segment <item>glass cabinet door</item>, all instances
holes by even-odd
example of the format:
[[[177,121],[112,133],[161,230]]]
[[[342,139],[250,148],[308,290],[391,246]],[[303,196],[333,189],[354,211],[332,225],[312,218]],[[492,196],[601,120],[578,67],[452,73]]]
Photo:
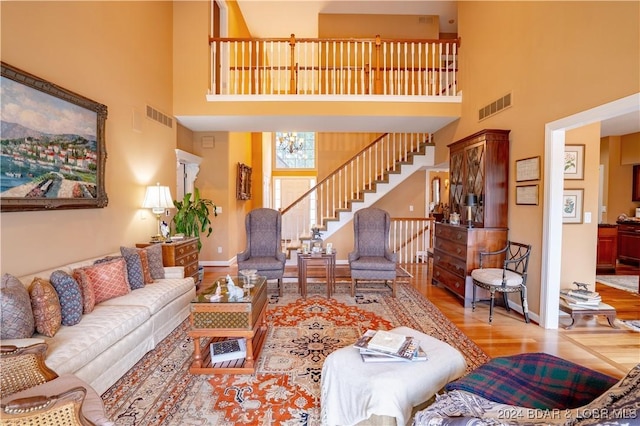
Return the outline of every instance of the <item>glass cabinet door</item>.
[[[465,189],[462,200],[464,204],[464,197],[468,194],[472,193],[476,195],[478,199],[478,205],[471,207],[473,222],[481,225],[484,221],[484,206],[483,202],[484,198],[485,156],[485,143],[480,143],[466,148],[464,152],[465,158],[466,173],[465,180]],[[462,205],[466,210],[466,205]]]

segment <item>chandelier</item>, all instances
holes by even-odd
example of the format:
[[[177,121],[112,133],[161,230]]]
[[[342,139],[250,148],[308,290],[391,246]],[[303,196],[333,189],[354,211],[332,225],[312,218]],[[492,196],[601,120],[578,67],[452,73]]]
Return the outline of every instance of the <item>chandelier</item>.
[[[293,155],[302,151],[304,147],[305,143],[304,137],[300,136],[295,132],[288,132],[286,133],[281,133],[276,137],[278,144],[278,148],[286,153]]]

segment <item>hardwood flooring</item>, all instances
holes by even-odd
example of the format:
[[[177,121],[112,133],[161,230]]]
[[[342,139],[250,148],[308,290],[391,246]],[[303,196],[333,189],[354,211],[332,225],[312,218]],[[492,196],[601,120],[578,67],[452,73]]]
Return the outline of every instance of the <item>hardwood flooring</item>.
[[[512,310],[508,313],[501,305],[495,308],[492,326],[488,322],[488,304],[479,304],[474,312],[469,308],[464,308],[457,298],[448,290],[427,283],[427,264],[407,264],[402,266],[414,276],[409,281],[416,289],[433,303],[454,323],[482,349],[491,357],[505,356],[525,352],[545,352],[577,363],[621,379],[634,366],[640,362],[640,333],[621,328],[615,329],[611,328],[604,317],[597,316],[583,319],[570,330],[565,330],[562,326],[557,330],[546,330],[534,323],[526,324],[522,316]],[[640,319],[640,295],[606,286],[597,284],[596,289],[602,296],[604,302],[617,308],[617,319],[636,320]],[[218,276],[237,273],[237,267],[205,267],[205,276]]]

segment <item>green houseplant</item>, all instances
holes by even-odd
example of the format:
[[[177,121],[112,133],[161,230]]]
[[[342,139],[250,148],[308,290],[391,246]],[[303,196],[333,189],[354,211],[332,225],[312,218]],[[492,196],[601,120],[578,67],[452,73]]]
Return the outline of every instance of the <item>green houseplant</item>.
[[[198,237],[198,250],[200,251],[202,244],[199,237],[201,233],[208,237],[213,232],[210,216],[212,210],[215,217],[217,216],[216,207],[211,199],[200,198],[199,189],[195,188],[193,194],[187,192],[182,201],[173,200],[176,208],[176,213],[172,220],[173,226],[175,233],[180,233],[187,237]]]

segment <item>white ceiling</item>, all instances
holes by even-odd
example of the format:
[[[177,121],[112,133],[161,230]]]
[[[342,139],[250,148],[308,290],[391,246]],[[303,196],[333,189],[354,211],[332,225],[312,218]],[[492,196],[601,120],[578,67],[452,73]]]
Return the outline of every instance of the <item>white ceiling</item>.
[[[457,1],[421,1],[411,0],[407,1],[335,0],[238,0],[238,4],[252,37],[265,38],[287,37],[291,34],[295,34],[299,38],[318,38],[318,14],[355,14],[412,15],[438,15],[440,19],[440,33],[457,33]]]

